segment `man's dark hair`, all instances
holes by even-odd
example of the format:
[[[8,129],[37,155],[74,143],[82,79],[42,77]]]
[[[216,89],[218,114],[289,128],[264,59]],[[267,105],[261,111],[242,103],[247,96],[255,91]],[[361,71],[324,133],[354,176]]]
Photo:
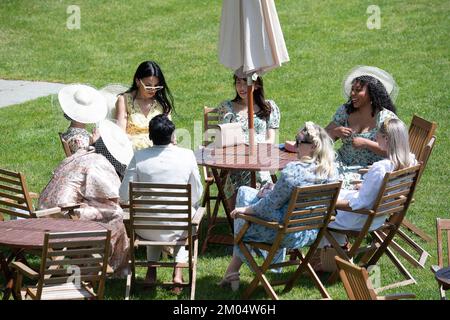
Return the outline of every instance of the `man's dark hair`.
[[[175,126],[171,120],[165,114],[161,114],[156,116],[150,120],[149,125],[149,136],[150,140],[152,140],[154,145],[166,145],[170,143],[172,138],[172,135],[175,129]]]

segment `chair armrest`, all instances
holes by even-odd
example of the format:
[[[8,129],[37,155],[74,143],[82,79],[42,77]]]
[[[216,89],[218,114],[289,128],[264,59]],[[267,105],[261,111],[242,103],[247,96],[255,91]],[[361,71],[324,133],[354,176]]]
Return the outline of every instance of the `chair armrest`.
[[[364,168],[361,169],[360,170],[359,168],[358,173],[362,175],[362,174],[366,174],[369,170],[370,169]]]
[[[433,265],[431,266],[430,267],[431,271],[434,273],[435,273],[441,269],[438,265]]]
[[[206,208],[204,207],[199,207],[195,213],[195,214],[192,218],[192,225],[196,226],[200,225],[202,219],[206,211]]]
[[[69,211],[80,208],[81,206],[81,204],[75,203],[68,203],[66,204],[60,205],[61,210],[65,211]]]
[[[246,221],[253,223],[259,224],[265,226],[269,228],[276,229],[280,229],[282,228],[278,222],[271,222],[258,218],[257,217],[253,215],[237,214],[236,213],[236,218],[240,218]]]
[[[77,220],[79,217],[76,216],[74,210],[80,208],[81,206],[81,204],[75,203],[68,203],[59,206],[63,212],[67,212],[67,213],[71,219]]]
[[[18,261],[15,261],[11,263],[11,267],[15,269],[19,272],[28,277],[28,278],[35,279],[39,277],[39,274],[35,271],[23,263]]]
[[[129,209],[130,206],[129,203],[127,203],[119,202],[120,207],[123,209]]]
[[[34,211],[34,215],[35,214],[37,218],[62,218],[63,216],[61,209],[62,208],[57,207],[46,209]]]
[[[412,299],[416,298],[416,296],[415,294],[407,293],[401,293],[399,294],[395,294],[383,296],[379,296],[378,295],[377,300],[391,300],[408,299]]]

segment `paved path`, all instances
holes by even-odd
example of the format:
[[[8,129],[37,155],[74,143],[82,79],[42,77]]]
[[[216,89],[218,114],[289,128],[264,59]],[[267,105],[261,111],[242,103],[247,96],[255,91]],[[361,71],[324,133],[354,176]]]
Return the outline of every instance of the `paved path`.
[[[47,96],[53,94],[58,93],[61,88],[66,84],[44,82],[38,81],[34,81],[8,80],[0,79],[0,108],[21,103],[41,97]]]

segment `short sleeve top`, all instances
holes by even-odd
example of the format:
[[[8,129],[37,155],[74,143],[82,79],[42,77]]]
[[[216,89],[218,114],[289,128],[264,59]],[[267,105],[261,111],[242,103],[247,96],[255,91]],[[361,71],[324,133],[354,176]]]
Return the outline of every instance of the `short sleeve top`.
[[[280,124],[280,117],[281,117],[279,108],[273,100],[268,100],[268,102],[271,107],[271,111],[270,116],[266,119],[259,118],[255,113],[254,118],[255,138],[256,142],[260,143],[265,142],[266,138],[266,134],[269,129],[278,129]],[[236,113],[233,108],[233,104],[231,100],[226,100],[219,105],[217,109],[219,116],[219,123],[226,123],[237,122],[241,124],[244,134],[245,138],[245,142],[248,142],[249,137],[248,120],[248,113]]]
[[[355,133],[349,138],[342,139],[342,146],[338,151],[338,159],[344,166],[367,166],[383,159],[383,157],[365,148],[354,148],[352,144],[352,137],[360,137],[375,141],[376,141],[376,134],[382,123],[387,119],[394,118],[399,118],[391,111],[383,108],[375,115],[376,121],[376,126],[367,132],[359,133]],[[336,125],[348,127],[349,114],[347,112],[345,105],[342,105],[336,112],[332,120]]]

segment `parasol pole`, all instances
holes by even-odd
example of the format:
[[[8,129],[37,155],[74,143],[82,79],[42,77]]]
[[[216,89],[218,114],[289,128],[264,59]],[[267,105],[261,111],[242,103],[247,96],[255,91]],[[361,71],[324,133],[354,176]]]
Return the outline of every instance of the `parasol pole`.
[[[248,76],[247,79],[247,100],[248,118],[249,138],[250,154],[254,154],[255,148],[255,142],[254,121],[254,104],[253,93],[254,89],[252,76]]]
[[[252,76],[247,76],[247,101],[248,117],[249,139],[249,158],[250,163],[254,163],[256,159],[255,160],[256,152],[255,134],[254,123],[254,104],[253,93],[254,89]],[[251,175],[251,187],[256,188],[256,172],[252,170]]]

